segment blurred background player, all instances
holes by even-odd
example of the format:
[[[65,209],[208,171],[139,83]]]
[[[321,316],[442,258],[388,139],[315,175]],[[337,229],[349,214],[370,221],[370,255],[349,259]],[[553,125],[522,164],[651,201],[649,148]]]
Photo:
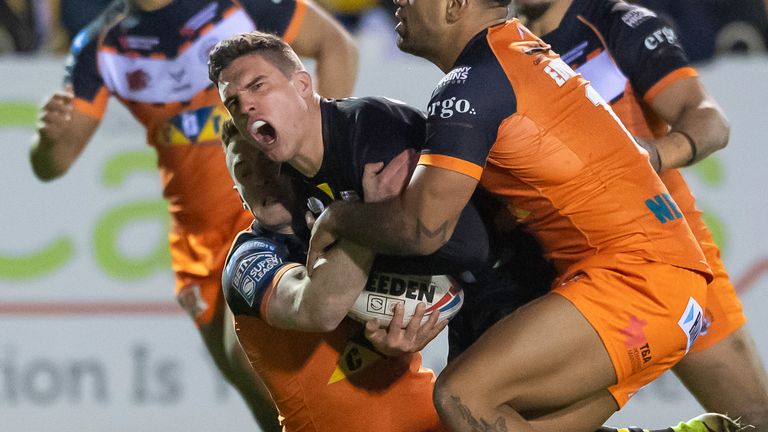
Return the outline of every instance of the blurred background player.
[[[689,62],[672,26],[649,10],[617,0],[515,0],[515,5],[531,31],[541,36],[574,69],[588,79],[607,101],[628,129],[650,153],[652,163],[691,227],[716,277],[708,286],[705,328],[691,350],[672,370],[707,410],[728,413],[761,430],[768,427],[768,380],[753,341],[746,328],[742,307],[720,257],[720,253],[687,185],[678,168],[693,164],[726,145],[729,135],[729,126],[717,103],[708,95]]]
[[[365,339],[363,325],[344,317],[365,285],[375,255],[363,247],[342,241],[317,268],[310,279],[303,264],[306,258],[306,244],[294,235],[291,227],[296,201],[290,177],[278,174],[280,165],[269,160],[253,145],[240,135],[228,119],[222,136],[228,168],[239,193],[255,219],[251,228],[240,233],[235,239],[225,267],[222,284],[227,302],[233,312],[238,339],[253,367],[264,380],[277,405],[285,432],[308,431],[408,431],[417,432],[442,431],[431,397],[435,377],[433,371],[421,367],[421,354],[417,352],[395,356],[384,356]],[[385,177],[403,186],[409,175],[411,165],[408,153],[401,153],[381,173],[378,165],[365,166],[365,197],[370,200],[384,199],[398,193],[399,189],[377,189]],[[392,323],[401,336],[422,347],[444,328],[445,322],[438,323],[439,314],[433,314],[424,325],[419,325],[425,308],[421,304],[406,329],[401,328],[402,306]]]
[[[309,0],[245,0],[240,2],[192,0],[132,0],[125,3],[118,0],[74,39],[65,81],[68,88],[53,95],[41,110],[38,136],[31,149],[31,162],[36,175],[43,180],[51,180],[64,174],[76,160],[98,127],[111,94],[121,101],[147,130],[147,141],[157,152],[162,183],[172,219],[172,229],[169,238],[178,301],[194,320],[209,352],[225,378],[237,388],[263,428],[273,431],[277,426],[273,405],[258,390],[260,386],[235,341],[220,288],[222,266],[232,237],[250,223],[251,218],[231,191],[232,183],[226,171],[219,137],[221,124],[227,117],[216,90],[207,79],[208,52],[218,40],[255,28],[280,34],[293,44],[297,52],[317,59],[320,92],[330,96],[344,96],[350,93],[355,82],[357,53],[351,37],[322,10]]]

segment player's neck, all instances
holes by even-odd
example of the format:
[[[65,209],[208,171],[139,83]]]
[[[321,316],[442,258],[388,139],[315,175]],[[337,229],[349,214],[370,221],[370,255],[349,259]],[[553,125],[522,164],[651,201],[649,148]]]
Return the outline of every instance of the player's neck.
[[[543,15],[534,21],[524,23],[529,30],[538,36],[543,36],[558,28],[568,9],[572,3],[572,0],[556,0],[551,6]]]
[[[424,56],[430,61],[440,68],[444,73],[448,73],[453,67],[466,46],[476,35],[485,29],[503,23],[507,20],[508,11],[506,7],[496,7],[485,9],[480,13],[472,14],[456,23],[456,29],[447,34],[443,41],[441,48],[436,52],[434,56]]]
[[[168,5],[175,0],[130,0],[130,3],[137,8],[143,11],[147,12],[151,12],[162,8]]]
[[[322,120],[320,106],[320,95],[314,94],[312,99],[309,104],[306,123],[310,127],[307,127],[303,136],[297,154],[288,162],[291,166],[303,175],[310,178],[316,175],[322,165],[324,154],[324,147],[322,129]]]

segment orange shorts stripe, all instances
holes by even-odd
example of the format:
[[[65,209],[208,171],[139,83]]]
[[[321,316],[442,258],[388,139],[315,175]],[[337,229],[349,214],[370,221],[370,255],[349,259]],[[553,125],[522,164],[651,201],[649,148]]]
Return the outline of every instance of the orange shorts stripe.
[[[296,2],[296,7],[293,18],[291,20],[282,38],[287,43],[292,43],[296,38],[303,23],[307,8],[307,4],[300,0]]]
[[[483,167],[477,165],[462,159],[444,155],[432,154],[422,154],[419,159],[418,164],[432,166],[458,172],[473,178],[479,181],[483,172]]]
[[[664,263],[650,262],[634,256],[621,256],[615,267],[587,268],[553,290],[571,301],[590,323],[599,335],[611,358],[617,377],[617,383],[609,389],[619,406],[623,406],[636,391],[656,378],[679,361],[695,341],[703,319],[703,310],[706,306],[706,280],[698,273]]]
[[[698,76],[698,72],[692,67],[683,67],[673,71],[660,80],[649,89],[645,94],[643,98],[644,101],[650,104],[654,98],[671,84],[679,79]]]

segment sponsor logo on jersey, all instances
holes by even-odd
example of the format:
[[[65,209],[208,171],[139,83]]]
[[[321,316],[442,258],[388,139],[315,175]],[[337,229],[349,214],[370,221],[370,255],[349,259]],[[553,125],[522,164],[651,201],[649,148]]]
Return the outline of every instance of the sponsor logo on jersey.
[[[183,51],[179,51],[177,55],[163,58],[127,55],[118,49],[112,50],[106,46],[98,52],[98,68],[105,85],[110,92],[129,101],[148,104],[182,102],[191,100],[202,91],[207,91],[211,85],[207,75],[207,60],[210,49],[217,41],[234,34],[252,31],[255,27],[254,23],[242,9],[237,9],[233,13],[217,22],[211,22],[210,30],[205,25],[206,31],[205,36],[191,38],[188,44],[182,45]],[[127,71],[144,70],[152,79],[150,85],[140,91],[131,90],[124,79]],[[186,70],[185,80],[182,85],[171,77],[170,72],[176,72],[182,69]]]
[[[252,278],[257,283],[261,282],[265,275],[266,275],[282,263],[282,261],[279,257],[272,253],[266,252],[258,253],[253,255],[252,263],[249,267],[246,274],[246,278]]]
[[[648,322],[635,316],[631,316],[628,325],[623,329],[618,330],[625,338],[625,344],[630,361],[633,373],[637,372],[652,360],[652,356],[651,347],[644,332],[644,328]]]
[[[668,193],[663,193],[646,200],[645,203],[646,207],[650,210],[661,224],[678,219],[682,219],[683,215],[680,211],[676,203]]]
[[[693,297],[690,297],[684,313],[679,320],[678,324],[686,336],[687,342],[686,353],[689,350],[698,337],[702,330],[704,318],[703,310]]]
[[[150,79],[149,75],[145,71],[141,69],[137,69],[126,73],[125,77],[130,91],[140,91],[147,87],[149,83]]]
[[[147,36],[130,35],[119,37],[118,42],[123,50],[142,50],[149,51],[155,48],[159,43],[159,37],[153,36]]]
[[[382,355],[366,347],[354,342],[349,342],[339,356],[339,360],[337,366],[331,375],[327,383],[329,385],[343,380],[350,376],[363,370],[383,359]]]
[[[626,13],[621,17],[622,21],[630,27],[635,28],[643,22],[653,17],[657,17],[655,13],[647,9],[638,7]]]
[[[665,43],[673,45],[677,43],[677,35],[671,27],[666,26],[656,30],[647,37],[646,38],[644,43],[645,47],[649,50],[654,50],[660,45]]]
[[[190,37],[200,28],[215,18],[218,9],[218,5],[216,2],[212,2],[202,10],[191,17],[185,24],[179,33],[185,37]]]
[[[466,99],[458,99],[455,97],[451,97],[451,98],[433,102],[429,105],[428,112],[428,116],[438,116],[444,119],[450,118],[454,116],[454,114],[464,114],[477,115],[476,111],[472,107],[470,102]]]
[[[170,145],[187,145],[208,142],[219,139],[221,134],[221,125],[226,118],[228,118],[228,113],[221,107],[216,106],[214,107],[204,107],[194,110],[183,112],[172,118],[166,123],[164,131],[164,140]]]
[[[458,67],[460,68],[453,69],[440,80],[435,88],[440,88],[447,85],[452,84],[464,84],[468,77],[471,67]]]

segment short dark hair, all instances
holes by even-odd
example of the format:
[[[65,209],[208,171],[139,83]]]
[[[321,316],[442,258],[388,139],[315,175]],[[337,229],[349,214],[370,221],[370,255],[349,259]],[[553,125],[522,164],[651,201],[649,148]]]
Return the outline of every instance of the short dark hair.
[[[227,119],[222,123],[221,142],[225,149],[229,146],[230,141],[239,135],[239,131],[235,125],[233,119]]]
[[[296,71],[304,69],[297,55],[287,43],[275,35],[255,31],[247,33],[242,33],[220,41],[214,47],[210,52],[208,65],[209,79],[218,86],[221,71],[235,60],[243,56],[251,54],[257,54],[262,56],[276,67],[287,77]]]

